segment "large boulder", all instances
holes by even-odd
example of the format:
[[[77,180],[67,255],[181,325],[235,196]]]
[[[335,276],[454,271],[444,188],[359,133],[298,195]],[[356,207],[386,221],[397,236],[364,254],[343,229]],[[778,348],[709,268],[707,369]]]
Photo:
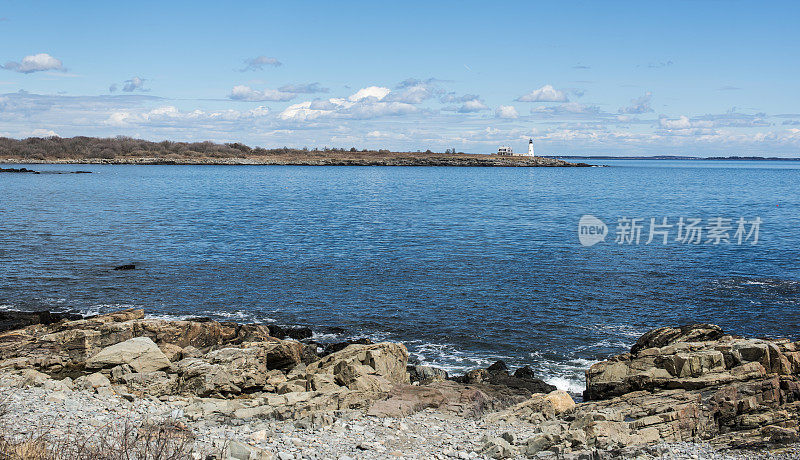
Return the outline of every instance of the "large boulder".
[[[531,423],[540,423],[546,420],[552,420],[557,416],[573,409],[576,405],[574,401],[569,394],[562,390],[555,390],[546,394],[535,394],[527,400],[502,411],[491,414],[486,417],[487,421],[494,422],[503,421],[509,423],[514,423],[518,421],[523,421]]]
[[[219,397],[223,398],[241,393],[242,389],[234,383],[236,377],[230,373],[224,365],[210,363],[198,358],[187,358],[175,363],[179,376],[177,387],[179,392],[204,397]]]
[[[205,355],[205,361],[216,366],[220,366],[229,377],[232,383],[242,391],[254,391],[263,390],[267,380],[267,350],[262,346],[249,346],[245,348],[238,348],[230,347],[212,351]]]
[[[95,369],[110,368],[118,365],[127,364],[137,372],[149,372],[161,370],[170,366],[170,361],[152,340],[146,337],[136,337],[117,344],[106,347],[86,361],[86,367],[90,369]]]
[[[385,342],[369,345],[350,345],[319,360],[308,365],[306,371],[309,375],[319,373],[334,374],[341,385],[352,385],[359,377],[372,375],[380,377],[390,384],[406,384],[410,383],[409,375],[407,371],[408,352],[403,344]],[[357,385],[366,384],[372,385],[382,383],[371,379],[367,382],[363,380]]]
[[[266,349],[266,365],[267,369],[279,369],[286,370],[291,369],[307,360],[308,362],[308,347],[300,342],[289,340],[277,340],[264,345]]]

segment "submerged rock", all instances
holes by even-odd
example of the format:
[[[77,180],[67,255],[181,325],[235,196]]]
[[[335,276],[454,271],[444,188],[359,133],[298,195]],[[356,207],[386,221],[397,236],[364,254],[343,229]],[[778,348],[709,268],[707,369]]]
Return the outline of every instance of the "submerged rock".
[[[26,173],[39,174],[39,172],[38,171],[30,170],[26,168],[0,168],[0,173]]]

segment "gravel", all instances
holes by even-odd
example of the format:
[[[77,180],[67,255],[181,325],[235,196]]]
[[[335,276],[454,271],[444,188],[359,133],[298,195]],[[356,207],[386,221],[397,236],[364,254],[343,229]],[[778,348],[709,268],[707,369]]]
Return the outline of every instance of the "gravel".
[[[49,391],[40,387],[10,388],[0,386],[0,401],[4,401],[8,410],[0,419],[0,428],[6,434],[16,438],[44,433],[55,438],[71,433],[93,433],[127,422],[138,423],[171,420],[184,424],[195,436],[195,451],[200,452],[218,452],[225,448],[230,453],[256,448],[268,452],[262,458],[274,458],[283,460],[306,459],[465,459],[484,458],[479,452],[489,438],[498,438],[524,440],[534,434],[533,426],[509,426],[497,425],[428,410],[401,419],[368,417],[344,413],[330,424],[308,427],[309,423],[290,421],[258,420],[241,420],[218,416],[192,420],[183,415],[186,398],[172,398],[171,402],[151,398],[127,400],[115,395],[102,395],[87,391]],[[653,446],[638,455],[643,458],[688,459],[800,459],[800,446],[795,445],[769,452],[718,452],[708,444],[688,443],[670,443]]]

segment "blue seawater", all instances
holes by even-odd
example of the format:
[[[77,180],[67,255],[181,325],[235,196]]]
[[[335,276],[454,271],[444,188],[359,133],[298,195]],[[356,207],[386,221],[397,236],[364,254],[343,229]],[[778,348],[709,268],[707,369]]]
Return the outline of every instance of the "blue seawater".
[[[418,360],[458,372],[503,359],[513,366],[531,365],[539,375],[565,389],[580,391],[588,364],[629,347],[641,333],[658,326],[713,322],[736,334],[799,337],[800,316],[800,161],[600,160],[606,168],[516,168],[32,165],[26,167],[44,171],[90,170],[92,174],[0,174],[0,303],[5,309],[49,309],[97,312],[139,306],[153,316],[204,316],[241,321],[264,321],[311,326],[323,341],[358,336],[404,341]],[[704,227],[716,216],[732,220],[731,241],[739,218],[761,220],[758,242],[711,244],[647,243],[650,218],[665,219],[675,225],[680,217],[701,219]],[[608,225],[606,240],[588,248],[579,244],[578,220],[588,213]],[[643,219],[639,245],[614,242],[621,218]],[[134,262],[136,271],[112,271],[113,266]]]

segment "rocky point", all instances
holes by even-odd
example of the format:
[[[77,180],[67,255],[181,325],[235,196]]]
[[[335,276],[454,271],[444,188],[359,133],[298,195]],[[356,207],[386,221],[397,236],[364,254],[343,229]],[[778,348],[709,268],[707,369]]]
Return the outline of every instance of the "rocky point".
[[[586,372],[586,390],[582,402],[536,378],[528,367],[511,372],[502,362],[454,378],[433,367],[408,364],[408,352],[403,344],[360,342],[326,347],[285,337],[309,338],[311,331],[287,330],[268,325],[227,323],[203,319],[179,321],[146,318],[139,309],[80,319],[42,315],[42,322],[26,318],[0,334],[0,390],[19,403],[3,417],[15,419],[15,413],[37,407],[25,420],[41,420],[53,411],[62,414],[53,423],[67,423],[64,408],[78,420],[95,404],[108,404],[114,411],[132,404],[148,404],[147,412],[178,419],[195,432],[197,449],[219,444],[219,430],[225,431],[224,448],[217,458],[400,458],[601,458],[662,456],[676,445],[703,443],[712,452],[746,448],[769,452],[797,443],[800,414],[800,343],[787,340],[750,339],[729,335],[713,324],[656,329],[642,336],[630,351],[595,364]],[[376,427],[368,436],[359,431],[321,446],[318,439],[353,423]],[[428,434],[400,436],[409,422]],[[274,433],[289,428],[295,437],[288,441]],[[36,427],[19,425],[17,434]],[[44,406],[40,390],[47,394]]]

